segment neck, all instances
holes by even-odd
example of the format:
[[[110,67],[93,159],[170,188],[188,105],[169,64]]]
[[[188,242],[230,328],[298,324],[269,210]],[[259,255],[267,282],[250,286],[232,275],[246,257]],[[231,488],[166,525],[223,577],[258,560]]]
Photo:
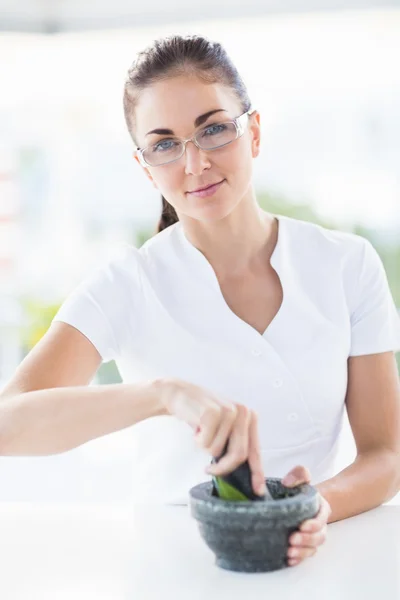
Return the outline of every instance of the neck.
[[[220,277],[231,276],[239,276],[249,271],[255,270],[259,267],[264,268],[274,249],[277,237],[277,228],[274,216],[266,212],[259,207],[253,189],[247,198],[243,198],[231,213],[222,219],[214,221],[202,221],[182,216],[181,218],[186,237],[207,259]]]

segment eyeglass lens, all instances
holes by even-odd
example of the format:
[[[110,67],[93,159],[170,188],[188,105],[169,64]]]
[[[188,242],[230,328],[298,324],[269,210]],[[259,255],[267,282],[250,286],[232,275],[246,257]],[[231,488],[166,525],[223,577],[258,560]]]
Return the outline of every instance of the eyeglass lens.
[[[235,140],[237,136],[237,130],[233,122],[211,125],[198,132],[195,137],[196,141],[201,148],[205,150],[212,150],[228,144]],[[162,140],[143,150],[143,157],[148,164],[155,166],[168,163],[180,158],[184,151],[184,143],[178,140],[172,138]]]

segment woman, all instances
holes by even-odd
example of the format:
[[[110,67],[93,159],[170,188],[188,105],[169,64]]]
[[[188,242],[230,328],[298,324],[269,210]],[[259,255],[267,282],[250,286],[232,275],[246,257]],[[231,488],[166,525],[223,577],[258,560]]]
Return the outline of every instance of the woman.
[[[134,155],[146,175],[162,195],[163,209],[158,233],[138,250],[131,246],[81,284],[64,303],[45,336],[22,363],[3,393],[0,438],[3,455],[46,454],[65,451],[96,437],[134,425],[131,434],[137,445],[135,480],[139,496],[175,503],[187,501],[188,488],[212,474],[225,474],[248,458],[255,492],[263,494],[264,475],[283,477],[287,485],[311,481],[321,493],[321,509],[316,518],[304,522],[298,533],[291,536],[288,557],[290,566],[313,554],[326,537],[326,524],[371,509],[395,495],[400,487],[400,410],[398,376],[393,353],[400,347],[400,326],[382,264],[372,246],[363,238],[264,212],[258,205],[252,182],[252,165],[260,150],[260,115],[252,107],[242,80],[221,46],[196,36],[161,39],[139,55],[129,72],[124,95],[125,120],[136,147]],[[333,478],[333,464],[345,403],[356,440],[357,457],[353,464]],[[102,361],[116,359],[124,384],[86,387]],[[210,456],[218,456],[229,438],[228,454],[216,465],[209,467]]]

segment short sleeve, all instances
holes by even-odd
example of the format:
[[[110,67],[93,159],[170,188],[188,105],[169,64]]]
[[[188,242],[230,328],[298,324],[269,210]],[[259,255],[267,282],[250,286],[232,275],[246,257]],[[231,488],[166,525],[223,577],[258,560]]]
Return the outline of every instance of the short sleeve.
[[[351,334],[351,347],[349,356],[365,355],[390,351],[396,352],[400,350],[400,317],[390,290],[386,273],[381,258],[371,243],[367,239],[359,237],[362,242],[358,261],[354,264],[352,276],[354,282],[353,295],[350,308]]]
[[[120,251],[103,265],[97,268],[74,289],[67,297],[52,321],[60,321],[70,324],[87,337],[96,348],[101,356],[104,363],[116,359],[120,356],[128,335],[134,335],[135,322],[137,318],[137,292],[137,266],[135,259],[136,248],[129,247]]]

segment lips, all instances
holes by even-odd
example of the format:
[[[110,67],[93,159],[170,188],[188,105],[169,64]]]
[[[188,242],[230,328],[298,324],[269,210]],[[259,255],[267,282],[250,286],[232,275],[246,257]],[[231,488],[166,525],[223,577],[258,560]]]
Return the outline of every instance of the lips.
[[[201,192],[206,190],[221,183],[225,180],[220,180],[222,181],[219,181],[197,189],[186,192],[188,193],[192,193]]]
[[[194,191],[187,192],[188,197],[193,198],[199,198],[201,199],[210,198],[216,194],[218,190],[219,190],[226,180],[224,179],[217,183],[209,185]]]

